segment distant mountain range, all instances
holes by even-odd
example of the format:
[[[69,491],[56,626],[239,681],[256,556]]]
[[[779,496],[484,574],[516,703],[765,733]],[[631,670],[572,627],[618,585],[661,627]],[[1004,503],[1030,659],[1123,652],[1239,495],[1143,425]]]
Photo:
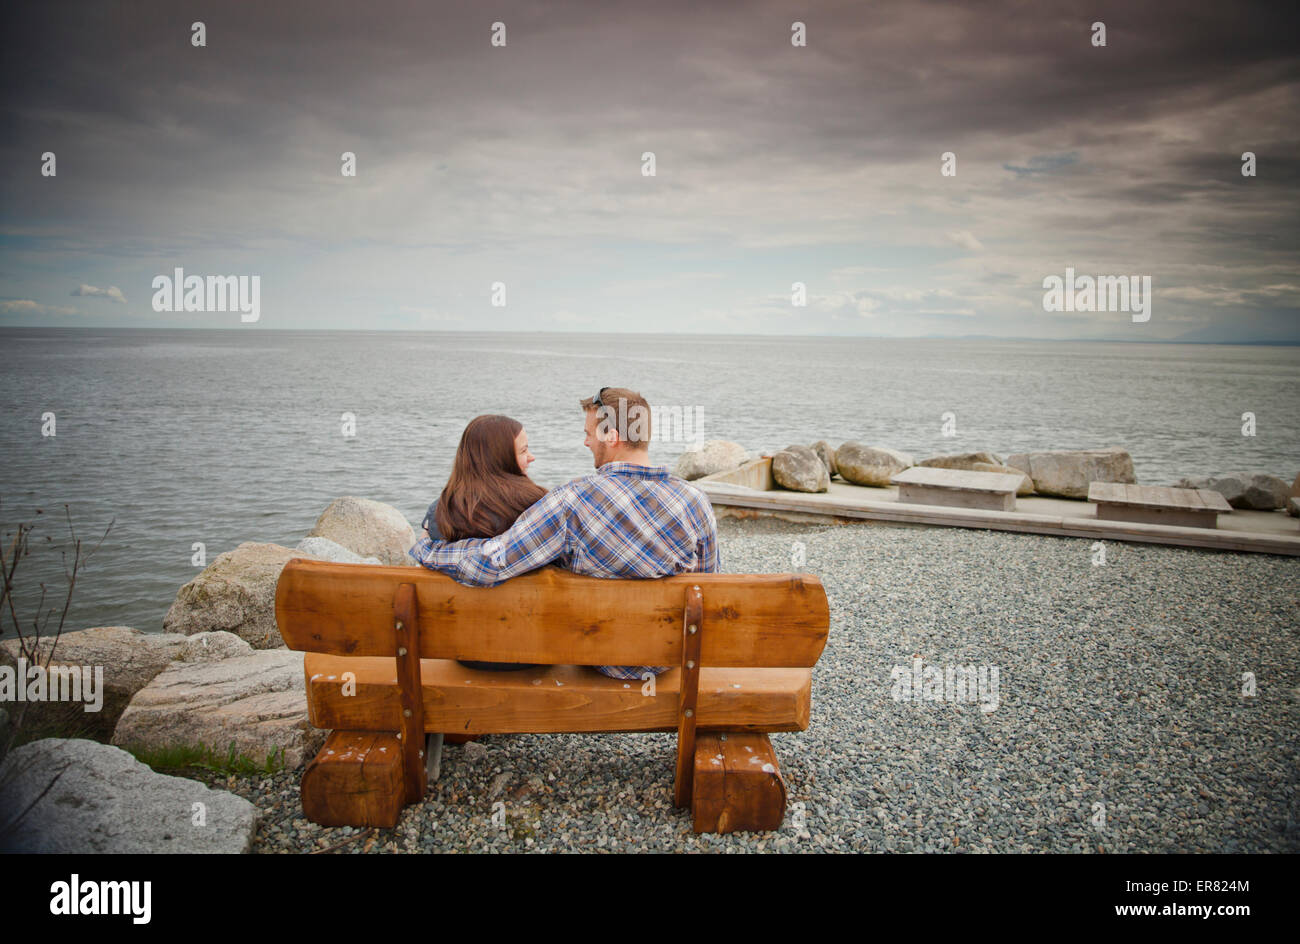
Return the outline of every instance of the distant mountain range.
[[[1050,341],[1073,342],[1126,343],[1219,344],[1225,345],[1263,346],[1300,346],[1300,337],[1244,339],[1232,336],[1232,331],[1219,327],[1208,327],[1183,333],[1172,338],[1096,337],[1040,338],[1024,336],[968,335],[955,336],[945,335],[925,335],[920,337],[924,339],[1026,341],[1046,342]]]

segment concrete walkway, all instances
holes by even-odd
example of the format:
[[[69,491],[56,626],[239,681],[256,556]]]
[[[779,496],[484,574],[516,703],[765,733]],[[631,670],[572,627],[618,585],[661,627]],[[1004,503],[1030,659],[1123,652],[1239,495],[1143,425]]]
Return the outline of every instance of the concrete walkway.
[[[979,528],[1089,538],[1095,540],[1119,540],[1300,556],[1300,522],[1281,511],[1272,512],[1236,510],[1220,516],[1217,529],[1181,527],[1096,519],[1096,505],[1085,501],[1034,496],[1018,498],[1016,510],[1009,512],[899,503],[897,487],[877,488],[848,484],[836,478],[826,493],[804,493],[750,486],[767,484],[760,471],[746,467],[736,472],[706,477],[693,483],[707,494],[715,508],[730,516],[770,515],[798,520],[868,520],[901,524]]]

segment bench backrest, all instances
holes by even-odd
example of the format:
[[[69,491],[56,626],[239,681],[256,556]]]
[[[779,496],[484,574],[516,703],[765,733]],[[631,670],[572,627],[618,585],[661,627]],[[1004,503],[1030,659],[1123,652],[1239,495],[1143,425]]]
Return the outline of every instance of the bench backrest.
[[[343,564],[295,558],[284,567],[276,590],[276,621],[287,646],[294,650],[353,656],[396,656],[400,641],[394,630],[394,603],[402,584],[413,586],[420,657],[552,664],[679,665],[683,654],[683,622],[689,594],[698,586],[702,602],[699,663],[717,667],[812,667],[826,644],[829,627],[828,601],[820,579],[808,574],[690,574],[644,580],[588,578],[550,566],[491,588],[470,588],[428,568]]]

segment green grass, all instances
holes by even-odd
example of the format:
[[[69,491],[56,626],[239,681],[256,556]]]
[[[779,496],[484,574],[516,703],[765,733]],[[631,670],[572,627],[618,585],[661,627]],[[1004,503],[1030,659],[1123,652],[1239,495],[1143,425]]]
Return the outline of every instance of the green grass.
[[[203,744],[172,746],[156,750],[132,746],[123,747],[139,760],[159,772],[180,773],[190,770],[203,770],[242,776],[256,776],[276,773],[284,769],[284,748],[279,749],[263,762],[237,752],[233,740],[226,751]],[[0,751],[4,750],[3,741],[12,733],[11,751],[31,742],[48,738],[72,739],[81,738],[105,742],[101,734],[87,725],[64,718],[39,719],[25,721],[16,731],[11,726],[4,738],[0,738]]]
[[[31,742],[49,738],[70,739],[82,739],[102,741],[102,735],[92,724],[64,718],[37,718],[33,720],[25,718],[23,723],[15,728],[14,716],[11,702],[5,705],[10,709],[8,724],[3,735],[0,735],[0,761],[7,754],[5,743],[12,737],[7,751],[14,750]]]
[[[14,741],[12,747],[16,748],[30,742],[50,738],[101,740],[102,737],[92,724],[59,719],[39,720],[33,721],[26,721],[14,731],[11,727],[9,732],[14,734]],[[13,724],[12,714],[9,723]]]
[[[283,747],[264,761],[259,761],[237,752],[234,741],[225,752],[203,744],[165,747],[160,749],[149,749],[129,746],[125,748],[140,761],[160,773],[173,773],[196,769],[208,770],[241,776],[251,776],[277,773],[285,767]]]

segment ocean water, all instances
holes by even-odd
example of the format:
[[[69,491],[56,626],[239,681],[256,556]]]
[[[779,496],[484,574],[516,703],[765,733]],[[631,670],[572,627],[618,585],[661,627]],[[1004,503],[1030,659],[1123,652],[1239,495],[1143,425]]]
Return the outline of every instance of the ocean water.
[[[524,423],[536,458],[532,478],[549,487],[592,471],[578,401],[606,385],[638,388],[653,404],[682,407],[703,418],[703,438],[734,439],[755,452],[824,439],[836,446],[849,438],[924,455],[985,449],[1004,455],[1023,450],[1119,445],[1132,452],[1139,483],[1168,484],[1185,475],[1259,470],[1291,480],[1300,468],[1300,348],[1019,341],[385,332],[202,331],[4,329],[0,331],[0,518],[7,552],[17,522],[39,522],[16,578],[19,618],[30,629],[43,580],[56,623],[66,587],[60,552],[71,552],[64,504],[85,547],[109,534],[80,575],[65,629],[121,624],[157,632],[178,588],[194,576],[191,545],[203,541],[209,560],[247,540],[295,546],[334,497],[354,495],[391,503],[416,525],[444,482],[464,423],[480,413],[505,413]],[[655,442],[651,458],[669,465],[690,443]],[[1255,414],[1256,435],[1242,436],[1243,413]],[[55,436],[42,436],[42,415],[55,414]],[[355,436],[343,436],[343,414],[355,416]],[[951,414],[956,435],[944,436],[945,414]]]

